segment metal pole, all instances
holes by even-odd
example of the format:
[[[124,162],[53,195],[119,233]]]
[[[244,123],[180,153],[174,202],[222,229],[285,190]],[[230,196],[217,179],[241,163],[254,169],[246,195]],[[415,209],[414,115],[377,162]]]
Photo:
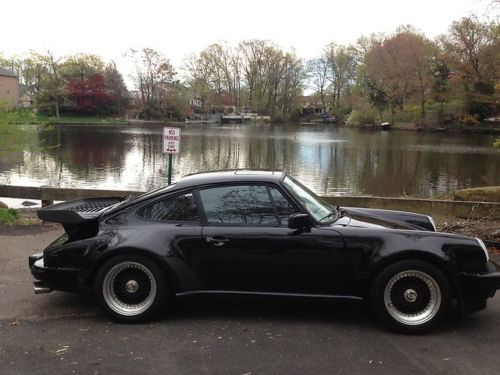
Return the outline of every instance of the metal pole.
[[[172,184],[171,183],[172,177],[172,154],[169,154],[168,161],[168,185]]]

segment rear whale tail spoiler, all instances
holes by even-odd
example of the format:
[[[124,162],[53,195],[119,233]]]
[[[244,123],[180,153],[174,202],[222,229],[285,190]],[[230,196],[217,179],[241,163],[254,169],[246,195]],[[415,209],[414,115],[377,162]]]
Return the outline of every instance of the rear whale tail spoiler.
[[[123,197],[104,197],[102,198],[86,198],[68,201],[48,206],[37,211],[37,214],[40,219],[44,221],[53,222],[64,224],[79,224],[88,222],[97,219],[108,207],[117,203],[123,200]]]

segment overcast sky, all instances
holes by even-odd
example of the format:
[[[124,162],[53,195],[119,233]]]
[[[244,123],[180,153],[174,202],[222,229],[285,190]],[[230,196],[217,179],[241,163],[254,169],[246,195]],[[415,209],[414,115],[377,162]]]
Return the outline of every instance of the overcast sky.
[[[4,0],[0,6],[0,51],[7,55],[20,54],[30,49],[42,52],[48,49],[61,56],[82,52],[99,54],[106,60],[114,59],[123,73],[129,73],[131,67],[122,54],[130,48],[153,47],[169,57],[174,66],[179,67],[188,53],[199,52],[211,43],[224,40],[231,42],[255,38],[272,40],[286,49],[294,47],[298,55],[304,58],[312,58],[320,53],[324,45],[332,41],[340,43],[353,43],[361,35],[368,35],[373,32],[392,32],[399,24],[412,24],[431,38],[446,31],[453,20],[475,13],[483,17],[487,16],[489,0],[345,0],[341,1],[327,0],[286,1],[264,0],[176,0],[172,1],[136,0],[88,0],[82,1],[60,0],[30,0],[14,1]]]

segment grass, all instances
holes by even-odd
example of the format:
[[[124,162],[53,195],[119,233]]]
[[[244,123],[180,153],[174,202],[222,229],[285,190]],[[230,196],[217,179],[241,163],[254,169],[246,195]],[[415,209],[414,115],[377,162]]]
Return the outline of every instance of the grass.
[[[18,150],[24,142],[24,139],[26,135],[19,127],[15,125],[16,121],[22,117],[27,119],[27,114],[23,112],[19,114],[17,111],[7,111],[2,108],[0,102],[0,150],[4,151],[7,150],[7,151]]]
[[[10,208],[0,208],[0,225],[4,224],[16,226],[26,226],[39,225],[42,223],[36,216],[36,211],[32,209],[19,209],[21,210]]]
[[[20,214],[19,213],[16,209],[12,209],[0,208],[0,222],[8,224],[13,224],[18,222],[20,218]]]
[[[13,125],[18,124],[34,124],[38,125],[57,124],[85,124],[108,125],[122,125],[127,124],[127,120],[110,117],[100,116],[88,116],[64,115],[57,119],[56,117],[47,115],[42,113],[36,113],[28,109],[21,109],[9,111],[3,110],[0,105],[0,120],[4,123]]]
[[[458,199],[464,201],[477,201],[496,202],[500,202],[500,186],[486,186],[484,187],[479,187],[460,190],[456,191],[454,195]]]
[[[42,114],[38,114],[37,117],[42,120],[50,124],[78,124],[101,125],[125,125],[128,123],[127,120],[110,117],[90,116],[67,116],[69,115],[62,116],[58,119],[55,117]]]

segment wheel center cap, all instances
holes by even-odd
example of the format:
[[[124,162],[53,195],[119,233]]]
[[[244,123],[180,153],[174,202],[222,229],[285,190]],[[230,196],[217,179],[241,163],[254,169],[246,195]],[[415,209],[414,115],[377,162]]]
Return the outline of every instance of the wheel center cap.
[[[127,292],[131,293],[135,293],[138,289],[139,285],[138,285],[137,281],[133,280],[129,280],[125,285]]]
[[[415,302],[417,298],[417,294],[415,290],[411,289],[409,289],[404,292],[404,297],[407,302]]]

